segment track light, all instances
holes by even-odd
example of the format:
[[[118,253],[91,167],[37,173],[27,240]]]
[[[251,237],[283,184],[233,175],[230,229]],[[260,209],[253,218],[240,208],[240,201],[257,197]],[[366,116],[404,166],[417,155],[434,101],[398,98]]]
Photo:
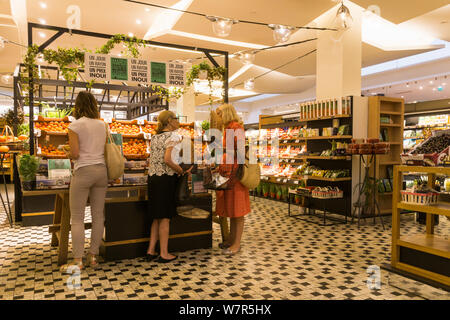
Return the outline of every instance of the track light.
[[[283,43],[288,41],[290,37],[290,36],[295,29],[295,27],[283,25],[274,24],[270,24],[267,26],[273,30],[273,34],[274,40],[278,43]]]
[[[218,36],[222,37],[226,37],[230,35],[232,25],[237,23],[240,21],[231,19],[213,16],[207,16],[205,17],[213,23],[213,32]]]

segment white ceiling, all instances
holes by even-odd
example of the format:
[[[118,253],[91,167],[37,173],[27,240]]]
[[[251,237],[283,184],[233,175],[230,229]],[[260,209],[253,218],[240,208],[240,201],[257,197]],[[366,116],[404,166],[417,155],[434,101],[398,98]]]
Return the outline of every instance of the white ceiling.
[[[81,30],[112,34],[121,33],[125,34],[132,33],[139,38],[143,38],[152,25],[162,13],[168,14],[166,10],[119,0],[28,0],[11,0],[17,3],[27,2],[26,21],[39,23],[41,19],[45,19],[46,24],[65,27],[68,16],[66,10],[69,5],[76,4],[81,8]],[[299,26],[308,25],[317,17],[336,6],[336,1],[326,0],[282,0],[272,1],[250,0],[229,0],[225,1],[209,0],[183,0],[189,11],[243,20]],[[393,23],[413,28],[425,29],[429,35],[442,40],[450,40],[450,6],[447,0],[438,0],[416,1],[412,4],[410,0],[380,0],[376,2],[380,10],[381,16]],[[297,93],[315,86],[315,74],[316,56],[313,54],[256,80],[254,90],[257,94],[268,93]],[[152,39],[163,42],[224,50],[232,53],[249,48],[241,45],[224,44],[181,36],[180,32],[195,34],[217,38],[212,31],[211,22],[200,16],[183,13],[167,32]],[[308,43],[264,51],[256,54],[255,66],[234,80],[229,86],[235,85],[279,66],[315,48],[317,44],[313,41]],[[239,23],[233,26],[231,35],[225,39],[264,46],[276,45],[270,29],[266,26]],[[14,21],[9,0],[0,0],[0,36],[16,42],[27,43],[24,19]],[[363,42],[362,51],[362,66],[364,67],[424,52],[427,50],[384,51]],[[77,36],[64,35],[55,41],[50,47],[85,47],[89,49],[99,48],[106,40]],[[141,52],[144,57],[156,60],[168,60],[201,58],[200,54],[156,48],[146,48]],[[0,53],[0,73],[12,72],[15,66],[21,59],[21,48],[9,44]],[[291,38],[290,42],[308,39],[317,35],[316,31],[299,30]],[[49,39],[54,32],[42,31],[45,36],[41,37],[36,30],[32,37],[38,45]],[[167,6],[175,5],[180,0],[141,0],[145,2]],[[244,65],[231,57],[229,71],[230,77]],[[373,0],[352,0],[354,4],[366,8],[373,4]],[[116,48],[113,53],[118,54],[122,48]],[[45,3],[48,7],[42,8],[41,3]],[[13,24],[19,27],[4,26]],[[224,59],[217,58],[220,64]]]

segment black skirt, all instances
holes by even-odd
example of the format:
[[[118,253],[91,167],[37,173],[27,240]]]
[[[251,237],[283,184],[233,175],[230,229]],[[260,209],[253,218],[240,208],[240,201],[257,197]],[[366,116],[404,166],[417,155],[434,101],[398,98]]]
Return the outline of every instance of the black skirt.
[[[177,175],[170,176],[165,174],[160,176],[154,175],[148,177],[148,211],[151,217],[155,219],[163,219],[165,218],[170,219],[177,215],[176,206],[176,190],[178,179]]]

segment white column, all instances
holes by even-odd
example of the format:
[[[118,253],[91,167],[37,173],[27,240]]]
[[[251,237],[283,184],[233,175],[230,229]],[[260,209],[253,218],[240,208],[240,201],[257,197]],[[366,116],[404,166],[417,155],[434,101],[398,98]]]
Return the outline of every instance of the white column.
[[[191,86],[183,96],[179,98],[176,102],[176,113],[181,116],[185,116],[188,118],[183,118],[183,120],[190,123],[195,121],[195,96],[193,87]]]

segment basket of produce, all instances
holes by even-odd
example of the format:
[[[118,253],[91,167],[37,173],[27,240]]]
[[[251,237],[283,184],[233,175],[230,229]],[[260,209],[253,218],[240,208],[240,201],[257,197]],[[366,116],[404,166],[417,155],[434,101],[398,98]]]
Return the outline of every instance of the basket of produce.
[[[441,165],[444,160],[449,154],[450,148],[450,130],[441,130],[443,131],[434,132],[432,137],[427,139],[412,149],[408,154],[401,154],[402,162],[407,165],[425,165],[432,166]]]
[[[307,186],[303,187],[299,187],[296,189],[296,193],[299,195],[303,196],[307,196],[307,197],[311,196],[312,192],[315,188],[314,186]]]
[[[402,190],[401,193],[403,202],[408,203],[419,205],[428,205],[436,203],[439,195],[439,193],[431,191],[412,191]]]
[[[48,134],[57,135],[66,135],[68,132],[69,122],[54,120],[56,121],[43,121],[35,122],[34,128],[41,130],[41,132],[44,132]]]

